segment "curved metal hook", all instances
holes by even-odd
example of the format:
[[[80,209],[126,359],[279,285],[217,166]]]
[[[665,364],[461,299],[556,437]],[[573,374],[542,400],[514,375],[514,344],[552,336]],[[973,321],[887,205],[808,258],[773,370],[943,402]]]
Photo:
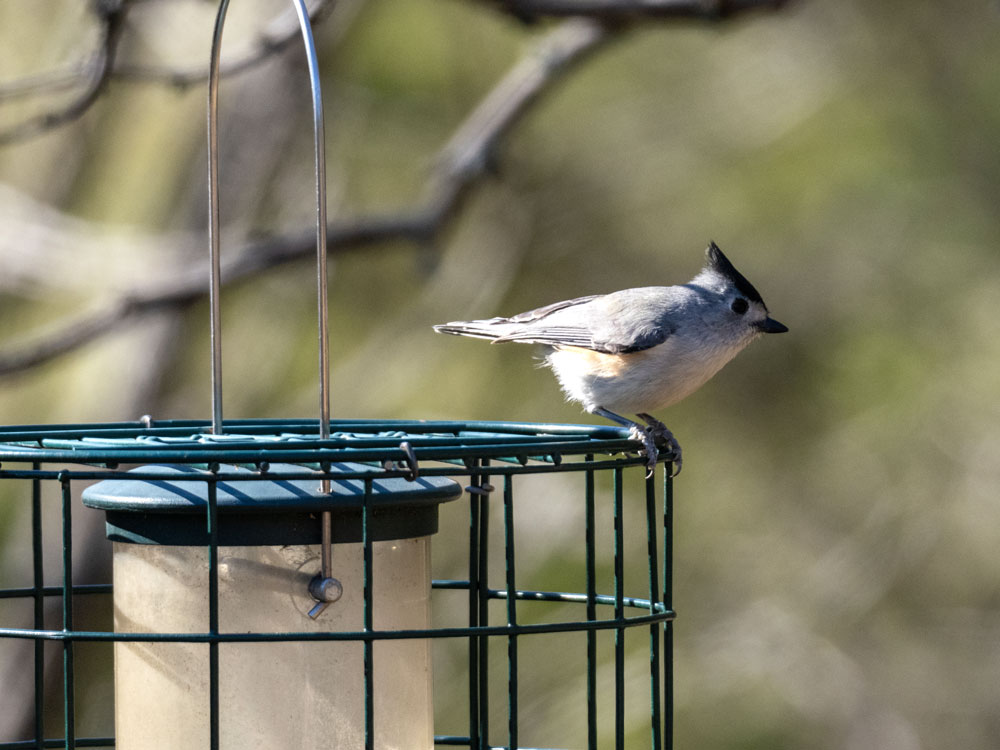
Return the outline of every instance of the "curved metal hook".
[[[328,438],[330,430],[329,359],[326,228],[327,224],[325,130],[317,53],[305,0],[292,0],[299,20],[308,66],[312,99],[317,209],[317,300],[318,304],[320,403],[319,436],[322,440]],[[220,0],[212,42],[208,94],[210,290],[209,295],[210,317],[210,340],[212,352],[212,433],[223,433],[222,402],[222,363],[221,346],[219,214],[218,103],[219,74],[222,37],[229,0]]]

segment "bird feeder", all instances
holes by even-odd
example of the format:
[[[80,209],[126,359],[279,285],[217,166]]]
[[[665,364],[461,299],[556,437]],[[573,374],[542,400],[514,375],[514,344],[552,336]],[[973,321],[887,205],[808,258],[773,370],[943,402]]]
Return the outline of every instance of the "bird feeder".
[[[31,508],[32,577],[22,585],[0,590],[0,601],[34,603],[30,620],[10,619],[11,609],[0,608],[0,656],[19,644],[34,645],[34,671],[3,687],[7,707],[22,693],[34,719],[32,736],[0,736],[0,750],[49,747],[218,748],[325,746],[373,749],[443,747],[601,748],[666,750],[671,747],[672,685],[671,529],[673,481],[668,470],[648,479],[641,447],[619,427],[498,422],[333,421],[330,438],[319,440],[313,420],[227,421],[224,438],[212,433],[210,421],[144,421],[128,423],[0,427],[0,490]],[[565,523],[580,529],[569,550],[548,542],[545,553],[566,558],[563,571],[582,583],[576,591],[555,587],[536,569],[524,569],[525,531],[539,524],[538,513],[569,485],[580,488]],[[81,735],[77,727],[78,696],[96,678],[79,665],[78,648],[93,643],[114,643],[114,735]],[[82,490],[84,504],[103,513],[113,549],[114,583],[79,582],[73,547],[74,510]],[[437,546],[464,558],[464,573],[435,574],[430,541],[444,513],[452,519],[437,532]],[[563,674],[550,688],[565,693],[558,713],[540,721],[533,684],[551,682],[555,666]],[[80,629],[78,618],[96,609],[108,611],[114,629]],[[535,642],[554,636],[567,651],[556,665],[539,655]],[[323,574],[325,512],[330,512],[330,586]],[[61,545],[60,565],[44,571],[45,543]],[[629,473],[646,491],[626,499]],[[45,643],[58,650],[61,658],[47,663]],[[646,725],[645,741],[638,740],[636,721]],[[62,727],[62,735],[46,736],[44,727]]]

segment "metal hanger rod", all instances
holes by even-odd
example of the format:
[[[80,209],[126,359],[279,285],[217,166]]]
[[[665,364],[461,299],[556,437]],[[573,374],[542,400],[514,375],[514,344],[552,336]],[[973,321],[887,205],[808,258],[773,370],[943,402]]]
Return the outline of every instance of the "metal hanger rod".
[[[313,112],[315,173],[316,179],[317,283],[320,418],[319,433],[321,439],[329,438],[330,431],[330,405],[329,384],[330,380],[328,314],[327,238],[326,234],[327,222],[325,136],[325,128],[318,60],[307,7],[304,0],[293,0],[298,16],[307,58]]]
[[[218,96],[220,55],[223,27],[230,0],[221,0],[216,20],[212,43],[208,92],[208,132],[210,283],[209,299],[210,313],[210,340],[212,356],[211,372],[212,394],[212,434],[221,434],[223,418],[222,409],[222,367],[220,293],[219,185],[218,128]]]
[[[316,195],[317,289],[319,368],[319,437],[326,440],[330,432],[330,388],[327,249],[326,231],[327,221],[325,129],[318,61],[308,10],[304,0],[293,0],[302,33],[309,71],[313,116]],[[220,58],[223,28],[230,0],[221,0],[212,41],[208,98],[210,288],[210,338],[212,354],[211,380],[212,384],[212,433],[223,433],[220,286],[220,248],[218,126],[218,97]]]

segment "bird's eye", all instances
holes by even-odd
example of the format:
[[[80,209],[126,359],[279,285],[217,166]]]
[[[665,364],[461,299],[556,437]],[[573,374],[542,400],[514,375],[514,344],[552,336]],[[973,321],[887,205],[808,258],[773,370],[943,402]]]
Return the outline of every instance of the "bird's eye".
[[[745,314],[749,308],[749,304],[746,299],[738,297],[731,303],[731,308],[734,313],[741,315]]]

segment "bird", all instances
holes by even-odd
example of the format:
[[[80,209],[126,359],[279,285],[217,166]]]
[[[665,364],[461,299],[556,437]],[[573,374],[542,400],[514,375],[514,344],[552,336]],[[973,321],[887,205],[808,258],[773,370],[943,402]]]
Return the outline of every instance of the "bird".
[[[671,431],[650,413],[671,406],[696,391],[751,342],[765,334],[788,332],[788,327],[772,318],[759,292],[734,266],[713,240],[706,249],[704,266],[690,282],[678,285],[641,287],[565,300],[509,317],[453,322],[432,326],[436,332],[491,340],[495,343],[514,342],[541,345],[545,350],[544,364],[549,365],[568,400],[580,403],[585,411],[628,428],[632,439],[642,442],[646,456],[647,477],[652,475],[658,458],[657,440],[670,450],[674,477],[682,467],[682,449]],[[626,418],[625,413],[636,415],[642,423]]]

